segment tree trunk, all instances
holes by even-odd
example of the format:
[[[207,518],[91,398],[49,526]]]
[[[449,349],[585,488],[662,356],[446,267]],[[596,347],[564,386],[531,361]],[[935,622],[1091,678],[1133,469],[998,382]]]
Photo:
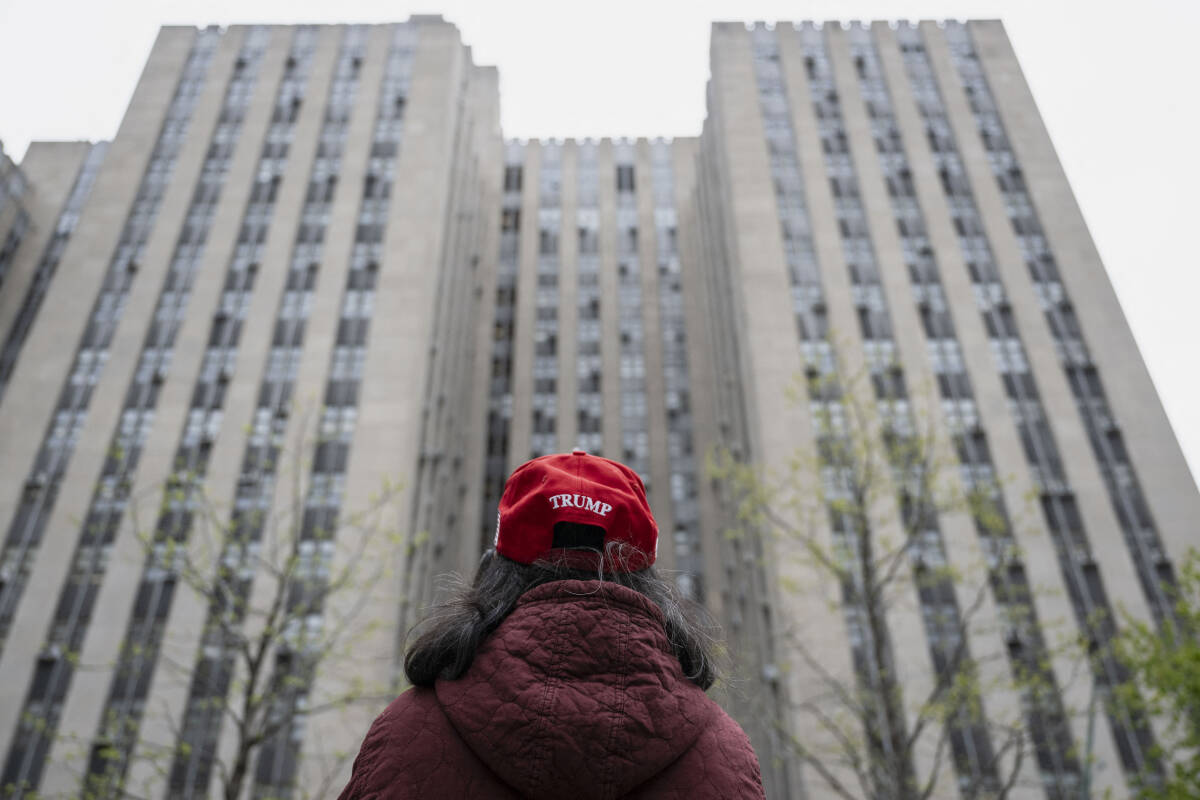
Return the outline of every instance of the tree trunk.
[[[859,539],[860,565],[862,573],[862,603],[869,635],[869,659],[875,674],[871,677],[878,682],[871,689],[877,693],[882,704],[882,730],[876,732],[880,746],[878,772],[875,786],[877,799],[912,800],[916,794],[915,776],[906,751],[907,736],[899,686],[894,672],[884,610],[881,601],[881,588],[874,564],[872,533],[867,520],[859,519],[856,526]]]
[[[242,793],[242,787],[248,770],[249,758],[245,748],[240,748],[238,755],[225,788],[225,800],[239,800]]]

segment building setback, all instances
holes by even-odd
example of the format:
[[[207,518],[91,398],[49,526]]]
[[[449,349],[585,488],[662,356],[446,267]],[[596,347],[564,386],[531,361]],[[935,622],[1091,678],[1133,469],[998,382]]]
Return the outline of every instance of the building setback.
[[[30,204],[33,199],[29,180],[23,170],[10,159],[0,141],[0,291],[4,289],[4,284],[23,241],[31,226]]]
[[[6,288],[0,292],[0,330],[4,338],[0,344],[0,398],[6,388],[24,343],[57,270],[63,252],[78,222],[79,215],[90,194],[98,170],[108,149],[108,143],[64,142],[36,142],[31,144],[22,163],[22,169],[37,190],[32,202],[33,218],[29,226],[35,233],[14,254],[14,263]]]
[[[493,535],[498,497],[509,472],[530,457],[579,447],[626,462],[641,474],[660,527],[659,566],[721,623],[734,674],[717,694],[752,736],[771,797],[821,797],[821,780],[800,765],[788,737],[819,748],[823,733],[806,701],[822,684],[794,644],[820,654],[822,670],[873,686],[862,664],[862,619],[833,586],[803,578],[795,547],[766,533],[735,536],[733,498],[706,474],[706,455],[719,447],[761,468],[785,471],[794,453],[817,451],[823,423],[858,402],[894,428],[928,419],[957,465],[950,477],[962,491],[989,491],[1003,524],[985,532],[961,514],[935,518],[912,548],[914,562],[986,567],[987,586],[965,645],[984,672],[1036,671],[1050,689],[1037,703],[1003,688],[984,696],[984,714],[1023,718],[1035,741],[1013,797],[1077,797],[1090,694],[1122,679],[1105,647],[1113,628],[1091,624],[1117,608],[1160,625],[1172,614],[1166,597],[1200,500],[1000,23],[713,25],[707,119],[697,139],[503,141],[497,72],[474,64],[455,27],[433,16],[392,25],[164,27],[112,143],[34,143],[20,168],[2,166],[31,185],[0,207],[0,247],[26,216],[13,246],[0,251],[0,569],[0,782],[7,796],[58,796],[119,787],[175,798],[208,796],[235,734],[213,704],[235,687],[234,657],[212,624],[221,610],[185,587],[173,549],[199,547],[204,516],[178,487],[193,487],[243,539],[207,559],[242,576],[237,592],[253,601],[269,586],[252,561],[277,519],[295,513],[303,557],[322,565],[325,533],[348,538],[384,482],[399,484],[379,513],[400,539],[374,538],[361,564],[382,570],[354,618],[353,668],[305,676],[283,654],[270,665],[291,709],[315,708],[353,684],[401,688],[403,635],[443,590],[446,573],[470,574]],[[292,796],[340,782],[378,704],[299,717],[266,743],[250,768],[253,797]],[[907,698],[927,692],[973,598],[948,581],[888,609],[885,622],[895,670]],[[1154,724],[1101,710],[1094,731],[1093,786],[1127,795],[1131,776],[1153,765]],[[1004,763],[986,727],[951,726],[935,797],[994,784]],[[1098,647],[1091,681],[1070,679],[1078,665],[1052,648],[1053,636],[1090,634]],[[862,385],[795,398],[796,378],[867,375]],[[343,625],[338,600],[305,624]],[[824,540],[845,541],[836,514],[822,514]]]

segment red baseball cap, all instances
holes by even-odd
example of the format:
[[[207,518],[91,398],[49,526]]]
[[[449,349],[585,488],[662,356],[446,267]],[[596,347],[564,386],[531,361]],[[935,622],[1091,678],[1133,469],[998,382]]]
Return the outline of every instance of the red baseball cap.
[[[657,554],[658,528],[647,501],[643,484],[638,474],[626,465],[576,449],[571,454],[552,454],[531,460],[516,469],[507,481],[500,501],[495,543],[497,553],[520,563],[529,564],[540,559],[550,560],[563,554],[563,543],[555,543],[555,525],[563,521],[599,527],[604,531],[603,547],[617,541],[630,547],[605,551],[604,570],[609,571],[636,571],[653,564]]]

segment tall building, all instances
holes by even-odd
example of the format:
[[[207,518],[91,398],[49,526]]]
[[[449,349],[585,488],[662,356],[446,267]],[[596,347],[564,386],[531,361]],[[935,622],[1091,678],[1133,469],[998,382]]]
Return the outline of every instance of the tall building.
[[[1045,692],[989,692],[983,711],[1020,713],[1036,747],[1021,768],[1019,791],[1030,796],[1077,797],[1082,779],[1090,691],[1103,695],[1122,675],[1107,647],[1117,606],[1137,619],[1161,623],[1170,611],[1164,590],[1191,539],[1189,521],[1200,500],[1003,30],[998,22],[925,24],[715,25],[711,73],[699,171],[700,271],[707,276],[716,369],[734,385],[713,387],[724,439],[754,462],[785,470],[794,452],[817,449],[817,437],[847,415],[848,398],[810,387],[806,403],[787,400],[796,375],[867,374],[854,402],[874,408],[885,428],[902,431],[913,417],[929,420],[953,449],[962,489],[986,492],[1002,524],[985,527],[951,515],[927,521],[913,558],[961,569],[986,563],[990,589],[979,597],[988,635],[964,634],[956,623],[973,600],[951,586],[923,587],[887,610],[885,625],[894,670],[911,704],[919,701],[948,649],[964,644],[976,660],[1043,677]],[[768,572],[765,594],[738,596],[738,604],[770,616],[767,629],[786,665],[788,632],[821,654],[825,671],[875,684],[861,658],[868,631],[860,609],[843,606],[844,624],[831,624],[829,589],[812,583],[788,591]],[[1127,797],[1129,777],[1154,765],[1152,724],[1109,706],[1094,729],[1092,787]],[[985,730],[950,727],[948,760],[961,787],[994,785],[997,745]],[[789,732],[812,736],[825,728],[798,700],[822,691],[817,670],[791,667],[779,683]],[[1051,623],[1056,637],[1088,635],[1096,651],[1092,680],[1072,680],[1073,667],[1048,640]],[[825,541],[847,541],[845,522],[831,509]],[[813,776],[776,775],[798,794]],[[764,540],[766,566],[787,560]],[[827,496],[839,479],[823,475]],[[934,755],[916,752],[928,771]],[[953,796],[954,780],[938,789]]]
[[[828,672],[874,688],[863,658],[864,620],[834,587],[795,580],[796,546],[763,531],[732,537],[733,497],[706,473],[706,455],[719,448],[766,470],[785,471],[796,452],[820,452],[829,424],[858,402],[893,431],[928,419],[957,461],[951,479],[992,497],[1002,524],[985,529],[963,514],[933,518],[910,548],[914,564],[986,565],[978,632],[954,624],[973,601],[948,581],[888,609],[882,628],[902,691],[921,693],[953,647],[965,646],[983,669],[1036,672],[1048,689],[1035,697],[1000,688],[983,696],[983,711],[1020,715],[1034,742],[1013,797],[1077,797],[1081,780],[1124,796],[1132,776],[1153,765],[1154,726],[1107,706],[1091,734],[1080,710],[1122,677],[1106,649],[1115,608],[1159,624],[1171,615],[1166,593],[1200,507],[1196,490],[1000,23],[714,25],[707,119],[696,139],[503,141],[497,72],[474,64],[455,27],[434,16],[392,25],[163,28],[112,144],[34,144],[23,162],[28,220],[0,280],[0,519],[6,526],[0,577],[0,785],[7,796],[67,796],[124,785],[171,799],[209,796],[236,734],[217,703],[237,687],[236,659],[214,623],[223,609],[190,589],[178,551],[204,555],[244,602],[270,582],[256,555],[270,544],[271,520],[293,514],[307,574],[328,581],[332,540],[351,538],[361,509],[373,508],[399,539],[372,538],[355,569],[379,569],[353,618],[318,604],[303,625],[354,629],[353,666],[315,675],[296,670],[285,651],[270,655],[289,721],[248,765],[252,797],[300,796],[338,783],[379,704],[314,713],[348,683],[400,688],[403,634],[446,585],[439,576],[470,573],[493,536],[497,500],[509,471],[532,456],[579,447],[626,462],[641,474],[661,529],[660,567],[721,623],[736,674],[717,693],[754,739],[771,797],[822,797],[822,780],[796,758],[791,741],[820,744],[811,698]],[[946,762],[915,752],[943,798],[994,787],[1008,758],[985,726],[948,724]],[[1090,682],[1050,644],[1049,624],[1097,639]],[[237,534],[219,553],[203,550],[208,513]],[[842,371],[867,376],[852,397],[820,388]],[[819,535],[844,544],[848,533],[831,507]],[[797,640],[821,655],[817,665],[800,658]],[[1094,738],[1091,767],[1079,753]]]
[[[107,152],[9,379],[2,410],[4,553],[0,720],[6,792],[75,795],[85,773],[102,779],[115,768],[139,785],[158,765],[131,757],[134,742],[186,744],[166,766],[174,796],[206,795],[225,728],[207,700],[230,690],[229,655],[204,621],[211,609],[181,583],[172,551],[203,525],[186,492],[164,492],[164,482],[204,487],[213,509],[235,516],[243,551],[215,554],[224,564],[250,558],[271,505],[292,502],[273,480],[280,464],[302,469],[305,532],[334,526],[342,508],[362,508],[382,475],[407,471],[420,447],[440,445],[423,410],[434,394],[439,411],[458,421],[471,415],[472,394],[457,360],[473,339],[458,332],[482,314],[469,283],[491,241],[482,210],[497,201],[500,156],[496,73],[473,65],[453,25],[420,17],[394,26],[163,28],[120,129]],[[357,642],[358,679],[392,681],[400,585],[397,581],[370,607],[381,632]],[[253,768],[257,796],[294,783],[301,736],[290,730],[273,741]],[[409,495],[432,476],[405,473]],[[196,666],[179,677],[161,668],[167,662]],[[442,425],[448,447],[467,432]],[[130,513],[147,496],[149,523]],[[398,562],[402,547],[371,557]],[[323,434],[321,452],[310,449],[318,428]],[[454,478],[448,462],[428,466]]]

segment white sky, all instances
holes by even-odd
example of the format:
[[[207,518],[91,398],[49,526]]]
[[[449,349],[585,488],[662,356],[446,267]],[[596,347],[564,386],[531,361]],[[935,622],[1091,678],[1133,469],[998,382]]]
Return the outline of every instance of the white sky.
[[[97,139],[113,137],[160,24],[400,21],[412,13],[440,13],[460,28],[478,63],[499,66],[505,136],[697,136],[703,118],[710,22],[715,20],[1002,18],[1195,477],[1200,469],[1200,358],[1200,262],[1194,237],[1200,229],[1200,51],[1200,3],[1195,0],[906,0],[767,0],[666,2],[651,0],[444,0],[440,4],[371,0],[0,0],[0,140],[18,161],[31,139]]]

